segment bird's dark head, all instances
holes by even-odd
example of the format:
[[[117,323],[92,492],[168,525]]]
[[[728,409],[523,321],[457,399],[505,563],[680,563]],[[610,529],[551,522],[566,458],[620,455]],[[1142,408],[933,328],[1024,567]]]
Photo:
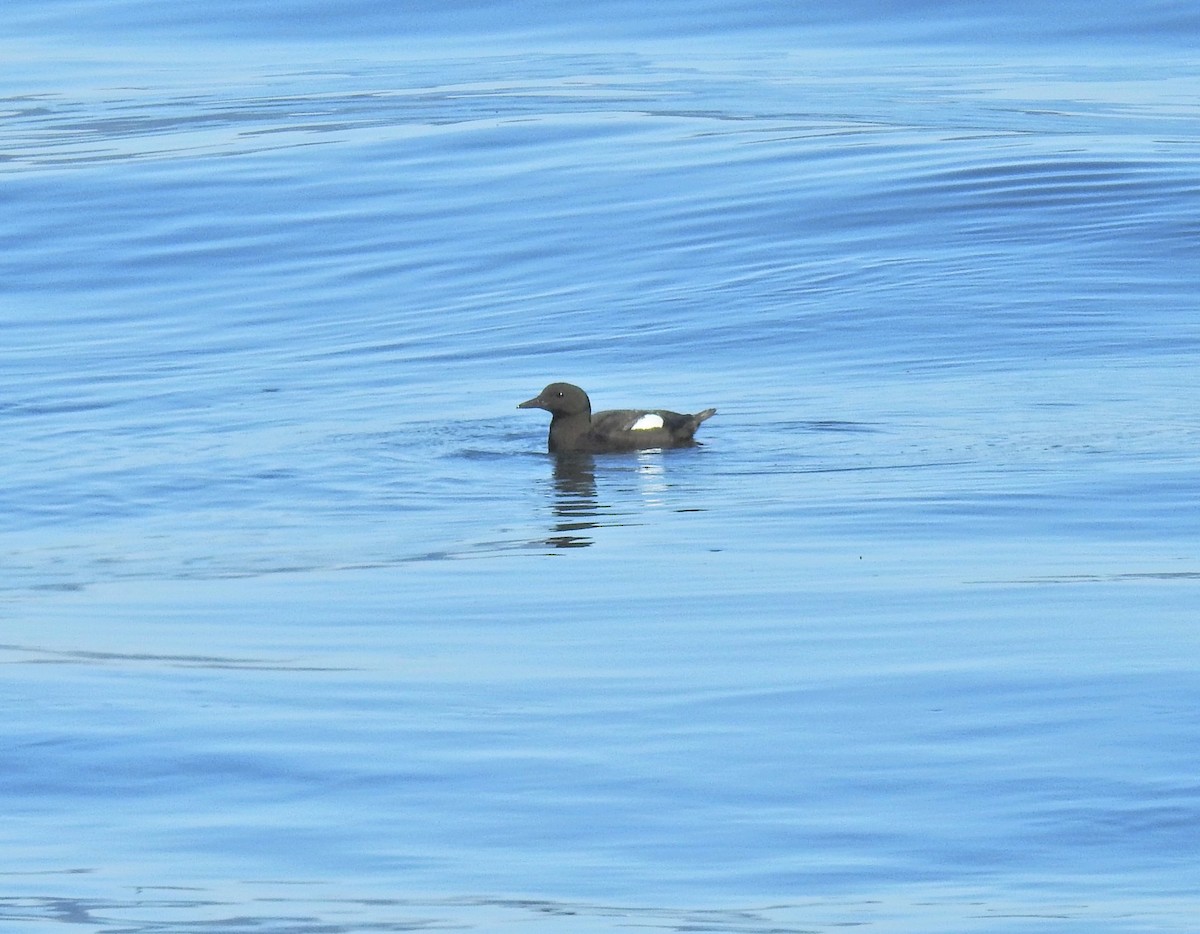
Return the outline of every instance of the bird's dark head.
[[[590,401],[587,395],[581,388],[568,383],[556,382],[545,387],[539,395],[518,405],[518,408],[540,408],[548,411],[555,415],[576,415],[582,413],[590,414]]]

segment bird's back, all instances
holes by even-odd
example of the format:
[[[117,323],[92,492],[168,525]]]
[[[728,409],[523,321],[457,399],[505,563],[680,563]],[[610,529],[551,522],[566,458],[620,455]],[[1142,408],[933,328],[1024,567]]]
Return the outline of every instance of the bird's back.
[[[716,409],[708,409],[696,414],[683,414],[665,410],[607,410],[594,413],[588,437],[589,446],[597,450],[630,450],[684,446],[694,444],[693,437],[700,423],[715,414]]]

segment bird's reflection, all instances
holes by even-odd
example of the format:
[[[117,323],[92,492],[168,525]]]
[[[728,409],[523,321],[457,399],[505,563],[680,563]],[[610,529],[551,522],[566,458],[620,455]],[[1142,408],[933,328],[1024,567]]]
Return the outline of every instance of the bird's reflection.
[[[661,451],[645,451],[627,455],[600,455],[599,474],[606,493],[602,502],[597,490],[597,456],[583,453],[567,453],[548,456],[553,468],[552,498],[549,504],[553,517],[548,536],[537,541],[557,549],[590,547],[593,543],[595,530],[616,525],[642,524],[654,514],[668,512],[700,512],[700,507],[687,506],[679,487],[668,478]]]
[[[553,510],[557,519],[552,528],[553,533],[546,543],[558,548],[576,548],[587,547],[594,543],[592,537],[584,533],[598,527],[599,523],[594,520],[598,512],[595,473],[595,461],[593,455],[578,453],[554,455],[554,485],[555,495]]]

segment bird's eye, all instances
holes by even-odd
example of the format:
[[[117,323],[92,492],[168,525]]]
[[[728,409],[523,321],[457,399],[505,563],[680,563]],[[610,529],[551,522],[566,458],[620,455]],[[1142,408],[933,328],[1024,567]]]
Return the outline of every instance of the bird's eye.
[[[564,397],[564,393],[562,391],[558,391],[555,395],[559,398],[563,398]]]

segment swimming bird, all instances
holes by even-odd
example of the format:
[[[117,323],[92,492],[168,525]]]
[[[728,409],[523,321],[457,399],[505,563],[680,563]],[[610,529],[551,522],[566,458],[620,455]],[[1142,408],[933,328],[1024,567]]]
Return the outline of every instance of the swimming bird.
[[[537,396],[519,404],[517,408],[542,408],[552,413],[547,447],[551,453],[583,452],[600,453],[696,445],[693,437],[699,425],[714,414],[716,409],[710,408],[695,414],[682,414],[665,410],[607,410],[592,414],[589,396],[579,386],[557,381],[549,385]]]

